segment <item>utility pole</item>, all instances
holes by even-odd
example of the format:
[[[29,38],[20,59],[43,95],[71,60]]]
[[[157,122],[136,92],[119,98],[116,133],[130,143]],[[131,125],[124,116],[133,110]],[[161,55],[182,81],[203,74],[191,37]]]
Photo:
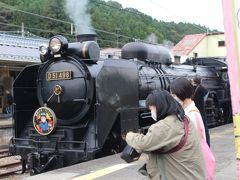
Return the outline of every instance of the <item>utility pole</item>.
[[[116,32],[116,36],[117,36],[116,40],[117,48],[119,48],[119,34],[120,28],[115,28]]]
[[[24,23],[22,21],[21,30],[21,36],[24,37],[25,35],[24,27]]]
[[[72,36],[73,34],[74,28],[73,30],[74,27],[72,23],[71,24],[71,32],[70,32]]]

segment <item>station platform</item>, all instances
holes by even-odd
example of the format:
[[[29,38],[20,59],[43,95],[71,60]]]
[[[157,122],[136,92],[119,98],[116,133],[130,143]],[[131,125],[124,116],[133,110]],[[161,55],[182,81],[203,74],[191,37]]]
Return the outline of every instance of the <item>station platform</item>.
[[[64,168],[59,169],[42,174],[29,177],[25,177],[24,179],[29,180],[83,180],[89,180],[93,179],[102,180],[146,180],[147,178],[139,173],[138,170],[144,163],[146,160],[146,156],[142,155],[139,160],[129,164],[125,163],[120,157],[120,154],[110,156],[78,164]],[[233,124],[229,124],[218,127],[210,129],[211,143],[211,148],[215,156],[216,161],[215,170],[214,180],[235,180],[236,178],[235,152],[234,143]]]

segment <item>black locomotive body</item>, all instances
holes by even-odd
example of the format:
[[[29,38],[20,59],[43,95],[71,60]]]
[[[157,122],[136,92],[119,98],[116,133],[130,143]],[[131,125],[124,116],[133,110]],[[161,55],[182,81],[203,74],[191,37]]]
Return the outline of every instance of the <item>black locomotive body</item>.
[[[121,151],[124,144],[122,137],[129,131],[136,131],[141,128],[146,130],[152,122],[151,117],[144,104],[147,95],[154,89],[168,89],[169,83],[174,79],[178,77],[192,78],[197,74],[203,78],[203,82],[210,92],[207,108],[208,112],[209,122],[213,125],[217,125],[226,121],[230,115],[230,102],[228,81],[226,77],[226,63],[218,60],[209,62],[206,66],[203,59],[202,64],[198,64],[199,60],[188,62],[188,65],[172,65],[170,53],[165,49],[161,47],[142,43],[129,43],[122,48],[122,59],[111,59],[99,60],[99,48],[96,42],[92,41],[85,41],[72,43],[68,43],[65,38],[58,36],[51,39],[49,45],[41,56],[43,63],[26,67],[19,75],[14,83],[14,100],[15,104],[14,121],[14,129],[15,135],[10,142],[10,152],[21,156],[24,166],[26,162],[32,174],[36,174],[49,170],[70,165],[89,160],[111,153]],[[37,132],[33,125],[33,115],[37,108],[46,106],[50,108],[56,113],[57,124],[55,130],[47,135],[42,135]]]

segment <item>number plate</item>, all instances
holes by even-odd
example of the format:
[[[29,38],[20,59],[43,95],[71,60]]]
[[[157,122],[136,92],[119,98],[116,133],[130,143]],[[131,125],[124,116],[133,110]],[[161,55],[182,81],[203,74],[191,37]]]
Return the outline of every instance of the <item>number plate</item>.
[[[73,72],[71,71],[55,71],[53,72],[47,72],[46,75],[46,79],[47,81],[58,80],[68,80],[72,79],[72,76]]]

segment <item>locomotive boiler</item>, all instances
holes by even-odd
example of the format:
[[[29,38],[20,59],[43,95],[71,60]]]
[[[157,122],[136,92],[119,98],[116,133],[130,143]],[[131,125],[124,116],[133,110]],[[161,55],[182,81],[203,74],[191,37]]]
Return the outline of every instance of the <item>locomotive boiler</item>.
[[[210,125],[219,125],[229,120],[230,114],[230,102],[226,63],[218,59],[200,59],[189,61],[183,65],[173,65],[169,51],[164,47],[137,42],[128,43],[122,49],[122,57],[118,59],[99,59],[100,50],[94,36],[89,37],[85,35],[78,37],[78,42],[69,43],[64,36],[55,36],[50,39],[48,46],[44,45],[40,46],[41,64],[28,66],[17,76],[13,87],[15,108],[14,113],[14,136],[11,140],[9,148],[11,154],[21,156],[24,170],[28,168],[31,174],[38,174],[49,170],[66,166],[100,157],[112,153],[120,152],[125,145],[123,138],[128,131],[136,131],[140,129],[146,129],[153,123],[149,112],[145,106],[145,99],[152,90],[159,89],[167,89],[172,80],[179,77],[193,78],[196,74],[202,77],[204,86],[208,88],[210,94],[207,103],[207,112]]]

